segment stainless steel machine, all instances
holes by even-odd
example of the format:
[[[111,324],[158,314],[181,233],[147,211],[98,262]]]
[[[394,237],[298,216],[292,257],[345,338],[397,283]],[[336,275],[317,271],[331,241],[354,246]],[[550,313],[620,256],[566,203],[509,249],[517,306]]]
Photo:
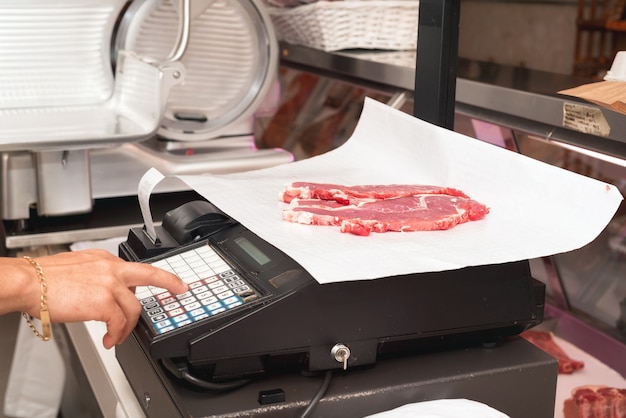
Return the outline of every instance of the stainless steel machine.
[[[0,188],[1,198],[0,217],[5,223],[6,235],[5,245],[10,248],[39,244],[66,242],[84,238],[105,238],[127,230],[129,221],[110,220],[111,225],[74,226],[75,220],[65,222],[63,216],[96,213],[100,201],[136,196],[139,178],[152,166],[167,174],[223,173],[255,169],[291,161],[292,155],[281,149],[258,149],[252,132],[255,116],[273,112],[280,94],[277,82],[278,46],[271,24],[258,1],[221,0],[209,1],[93,1],[61,0],[57,1],[0,2],[4,30],[0,34],[1,61],[0,66]],[[171,192],[186,190],[182,184],[164,182],[158,191]],[[125,225],[123,229],[114,228],[119,221]]]

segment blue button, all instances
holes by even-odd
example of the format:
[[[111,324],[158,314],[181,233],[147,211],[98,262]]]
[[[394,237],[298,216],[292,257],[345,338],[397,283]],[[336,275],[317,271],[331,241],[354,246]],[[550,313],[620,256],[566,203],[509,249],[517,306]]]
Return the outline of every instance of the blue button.
[[[242,305],[242,302],[241,301],[237,301],[233,303],[227,305],[229,310],[230,309],[231,309],[238,306]]]
[[[157,331],[161,334],[165,333],[174,329],[175,329],[174,326],[170,326],[168,327],[162,328],[158,330]]]
[[[182,321],[177,324],[179,326],[177,327],[181,327],[185,325],[191,324],[193,321],[190,319]]]
[[[187,314],[185,313],[180,315],[179,315],[172,318],[174,322],[179,323],[188,319],[189,318]]]
[[[171,326],[171,321],[168,319],[154,324],[155,328],[160,329],[164,328],[168,326]]]
[[[190,315],[195,318],[196,317],[201,316],[199,315],[205,314],[205,310],[202,308],[197,308],[199,309],[195,309],[189,312]]]

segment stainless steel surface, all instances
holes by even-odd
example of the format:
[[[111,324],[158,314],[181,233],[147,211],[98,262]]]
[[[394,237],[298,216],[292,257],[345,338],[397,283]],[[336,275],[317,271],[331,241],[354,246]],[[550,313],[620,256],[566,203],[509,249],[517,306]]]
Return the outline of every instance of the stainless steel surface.
[[[34,153],[37,178],[37,209],[39,215],[54,216],[89,212],[92,208],[92,200],[89,155],[87,150],[74,150],[70,151],[44,151]]]
[[[37,190],[44,194],[45,203],[55,204],[55,213],[62,215],[88,211],[92,200],[112,197],[136,195],[139,180],[148,169],[155,167],[167,176],[204,173],[221,174],[258,169],[289,162],[294,158],[290,153],[281,149],[255,149],[251,135],[237,138],[229,138],[222,143],[218,140],[212,141],[212,148],[195,150],[191,147],[176,151],[161,150],[153,143],[129,144],[93,150],[89,154],[88,172],[76,171],[73,158],[66,167],[61,164],[61,152],[54,152],[57,164],[51,163],[45,170],[56,169],[57,173],[43,172],[37,168],[33,154],[25,152],[2,153],[0,161],[0,184],[2,188],[2,219],[7,220],[29,219],[31,206],[42,202],[37,195]],[[158,185],[156,192],[188,190],[187,186],[178,179],[168,178]],[[81,190],[85,193],[90,186],[91,195],[79,194]],[[40,244],[57,243],[60,236],[49,242]],[[38,171],[41,188],[36,187]],[[70,156],[87,151],[71,151]],[[83,205],[77,210],[74,200]],[[51,210],[39,214],[54,214]]]
[[[91,152],[93,194],[94,198],[136,195],[139,181],[145,172],[153,166],[167,176],[210,173],[214,174],[222,174],[253,170],[285,163],[292,161],[292,155],[283,149],[257,149],[251,146],[251,138],[247,138],[243,146],[235,147],[229,147],[227,142],[223,149],[214,149],[202,152],[202,150],[192,154],[163,152],[154,148],[140,144],[126,144],[119,147]],[[160,183],[155,191],[159,192],[188,190],[187,186],[179,180],[174,178],[167,178]]]
[[[280,42],[280,56],[283,64],[304,70],[310,70],[316,74],[328,76],[351,83],[358,83],[374,89],[380,89],[386,92],[400,90],[414,91],[416,52],[411,51],[376,52],[364,51],[347,51],[327,52],[311,48]]]
[[[291,161],[293,157],[285,150],[256,149],[253,136],[255,111],[270,111],[272,100],[278,100],[277,88],[278,46],[269,18],[256,0],[143,1],[131,2],[122,22],[117,21],[126,4],[125,0],[112,0],[108,2],[67,0],[55,4],[53,11],[40,0],[18,7],[1,0],[15,15],[24,14],[23,25],[11,24],[26,48],[16,49],[10,36],[0,36],[0,44],[7,46],[15,59],[0,66],[7,79],[0,89],[0,96],[8,101],[0,112],[0,119],[4,120],[0,136],[6,140],[1,166],[2,220],[29,220],[36,209],[37,215],[60,216],[89,212],[95,199],[136,195],[139,179],[152,166],[167,174],[223,173],[256,169]],[[158,148],[155,136],[160,125],[181,134],[176,147]],[[185,88],[178,86],[186,72],[180,62],[165,61],[161,66],[156,60],[167,58],[173,48],[192,69]],[[42,49],[38,42],[31,42],[33,27],[50,34],[51,47]],[[176,191],[188,189],[179,182],[165,181],[160,190]],[[202,111],[207,122],[199,124],[180,115],[195,115]],[[185,141],[210,138],[210,144],[194,146]],[[20,70],[23,60],[32,70],[25,80]],[[65,46],[67,51],[61,60],[51,52]],[[59,25],[57,16],[81,16]],[[64,235],[58,234],[40,244],[57,243]],[[152,59],[144,59],[130,51],[146,51]],[[115,56],[115,78],[111,70],[111,55]],[[125,147],[126,142],[141,141],[140,145]],[[44,152],[32,154],[39,146],[46,147]],[[169,100],[170,88],[179,87]],[[115,32],[116,23],[125,30]]]
[[[456,98],[456,112],[512,128],[521,129],[555,140],[569,143],[626,159],[626,139],[622,134],[626,129],[626,116],[607,110],[596,105],[558,94],[560,90],[591,82],[584,78],[459,59]],[[326,52],[283,42],[281,46],[281,62],[287,66],[348,82],[391,94],[398,91],[411,91],[419,101],[419,92],[414,92],[414,80],[416,56],[416,51],[375,52],[360,51]],[[565,103],[576,103],[595,109],[600,109],[612,129],[607,137],[592,135],[570,129],[563,126]]]
[[[0,201],[1,215],[2,219],[27,219],[30,214],[30,205],[36,201],[37,195],[35,168],[32,153],[25,151],[20,151],[16,152],[4,152],[0,154]]]
[[[61,0],[51,5],[45,1],[13,2],[0,0],[0,26],[6,29],[0,33],[0,50],[4,51],[0,65],[0,126],[0,148],[5,151],[34,150],[85,149],[109,144],[143,140],[154,134],[157,130],[170,88],[183,80],[184,68],[177,62],[160,63],[150,57],[137,55],[131,51],[119,51],[115,75],[112,70],[110,40],[119,15],[125,6],[126,0]]]
[[[190,0],[178,0],[177,6],[180,15],[179,22],[178,34],[175,47],[166,59],[168,61],[179,61],[184,54],[188,46],[191,31],[190,27],[191,15],[191,10]]]
[[[206,141],[217,137],[250,134],[255,111],[268,99],[274,99],[269,93],[277,77],[278,57],[278,44],[271,24],[261,4],[256,0],[195,0],[191,3],[190,30],[187,48],[181,59],[186,68],[186,82],[172,90],[158,135],[163,138],[180,141]],[[164,57],[174,48],[175,32],[178,20],[177,0],[142,0],[133,2],[124,15],[114,40],[116,48],[120,50],[128,49]]]
[[[71,230],[52,232],[46,232],[5,236],[5,243],[6,249],[16,249],[32,247],[43,245],[50,245],[65,244],[82,241],[100,240],[104,239],[127,236],[129,228],[135,227],[139,227],[143,224],[123,224],[100,228],[87,228],[76,230]]]

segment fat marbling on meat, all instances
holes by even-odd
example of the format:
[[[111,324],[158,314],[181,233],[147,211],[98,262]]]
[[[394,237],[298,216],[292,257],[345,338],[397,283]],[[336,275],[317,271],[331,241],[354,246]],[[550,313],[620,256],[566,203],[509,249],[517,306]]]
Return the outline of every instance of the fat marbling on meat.
[[[340,231],[365,236],[373,232],[395,231],[399,232],[445,230],[462,223],[481,219],[489,213],[489,207],[470,198],[460,190],[452,188],[426,185],[370,185],[344,186],[333,184],[299,182],[288,185],[279,197],[290,205],[282,212],[283,220],[304,224],[340,226]]]

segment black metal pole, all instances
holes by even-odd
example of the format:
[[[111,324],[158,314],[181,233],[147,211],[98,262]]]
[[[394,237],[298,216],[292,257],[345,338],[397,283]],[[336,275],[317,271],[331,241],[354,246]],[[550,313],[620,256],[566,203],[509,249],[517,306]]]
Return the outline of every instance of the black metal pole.
[[[454,115],[458,49],[460,0],[420,0],[419,11],[417,50],[415,82],[414,116],[442,127],[450,129],[454,129]]]

